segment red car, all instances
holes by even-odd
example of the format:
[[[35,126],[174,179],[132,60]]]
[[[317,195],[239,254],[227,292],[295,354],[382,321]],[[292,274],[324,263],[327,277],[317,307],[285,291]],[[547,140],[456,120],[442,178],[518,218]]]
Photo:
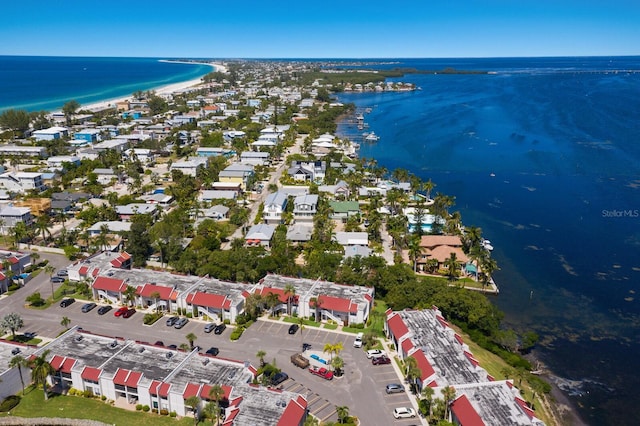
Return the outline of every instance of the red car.
[[[323,367],[320,368],[315,366],[308,369],[313,374],[317,375],[327,380],[332,380],[333,376],[333,372],[332,372],[327,369]]]
[[[123,318],[128,318],[132,316],[136,311],[134,308],[129,308],[131,309],[127,309],[122,315]]]
[[[129,309],[128,307],[121,307],[114,312],[114,316],[119,317],[126,313]]]
[[[376,357],[372,359],[372,364],[375,365],[390,364],[391,362],[390,358],[384,355],[381,356],[377,357]]]

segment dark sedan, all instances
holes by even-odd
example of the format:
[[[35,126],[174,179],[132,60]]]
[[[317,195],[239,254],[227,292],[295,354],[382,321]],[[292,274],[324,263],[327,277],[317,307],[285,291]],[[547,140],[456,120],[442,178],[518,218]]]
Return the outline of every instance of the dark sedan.
[[[60,303],[60,307],[65,308],[74,303],[75,301],[75,299],[71,298],[65,298],[67,299],[63,299]]]
[[[90,311],[96,307],[97,306],[96,303],[90,302],[91,303],[87,303],[82,306],[81,311],[84,313],[86,313]]]
[[[128,318],[132,316],[136,311],[134,308],[130,308],[132,309],[129,309],[125,312],[122,315],[123,318]]]
[[[99,307],[97,312],[99,315],[103,315],[108,312],[112,309],[112,306],[108,305],[104,305],[104,306]]]
[[[298,331],[299,327],[299,325],[297,324],[293,324],[289,327],[288,332],[288,334],[292,335],[296,333]]]
[[[391,364],[391,359],[388,357],[384,355],[382,356],[376,357],[372,359],[372,364],[375,365]]]

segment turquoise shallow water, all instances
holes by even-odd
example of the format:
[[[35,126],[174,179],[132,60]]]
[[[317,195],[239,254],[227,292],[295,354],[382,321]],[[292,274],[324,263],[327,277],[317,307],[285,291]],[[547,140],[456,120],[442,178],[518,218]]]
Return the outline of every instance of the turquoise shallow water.
[[[412,74],[399,79],[416,83],[422,89],[411,93],[343,94],[339,100],[372,109],[364,119],[380,138],[376,144],[362,144],[361,156],[375,159],[390,170],[402,167],[438,184],[435,190],[454,196],[466,224],[480,226],[495,247],[494,254],[502,268],[494,275],[502,292],[493,300],[507,314],[505,323],[518,329],[534,329],[543,337],[536,354],[556,374],[554,380],[579,406],[581,416],[591,424],[638,424],[635,408],[640,402],[637,391],[640,381],[637,356],[640,352],[640,305],[637,294],[640,289],[640,150],[640,58],[521,58],[516,59],[440,60],[410,60],[388,65],[434,70],[448,66],[497,72],[489,75],[452,75]],[[353,125],[342,124],[338,133],[354,137],[358,132]]]
[[[108,58],[60,57],[0,56],[0,111],[11,108],[22,109],[30,111],[52,111],[60,108],[68,101],[74,99],[82,104],[128,96],[139,90],[146,90],[178,82],[191,80],[211,72],[212,67],[205,65],[160,62],[158,58]]]

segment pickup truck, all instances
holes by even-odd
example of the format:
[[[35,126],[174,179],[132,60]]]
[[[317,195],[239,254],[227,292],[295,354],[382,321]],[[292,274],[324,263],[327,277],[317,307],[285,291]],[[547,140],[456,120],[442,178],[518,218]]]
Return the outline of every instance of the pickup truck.
[[[332,380],[333,376],[333,372],[332,372],[327,369],[323,367],[317,367],[313,366],[309,368],[309,372],[313,374],[317,375],[327,380]]]
[[[303,369],[308,368],[310,364],[308,359],[303,356],[302,354],[298,353],[291,355],[291,362],[298,367]]]

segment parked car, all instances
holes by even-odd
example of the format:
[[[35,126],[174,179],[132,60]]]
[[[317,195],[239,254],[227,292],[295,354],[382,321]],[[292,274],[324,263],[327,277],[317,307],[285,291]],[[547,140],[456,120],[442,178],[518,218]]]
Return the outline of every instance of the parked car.
[[[157,346],[164,346],[164,342],[159,340],[155,342],[154,345]]]
[[[277,386],[288,379],[289,377],[287,373],[283,372],[278,372],[271,377],[270,382],[271,386]]]
[[[127,307],[120,307],[114,312],[114,316],[116,317],[120,317],[121,316],[126,312],[127,312],[129,308]]]
[[[187,318],[180,318],[175,322],[174,327],[176,329],[180,329],[184,327],[189,321]]]
[[[131,309],[127,309],[122,315],[123,318],[128,318],[135,314],[136,310],[133,308],[129,308]]]
[[[96,303],[91,302],[83,305],[81,309],[83,313],[86,313],[92,310],[97,306]]]
[[[355,340],[353,346],[356,348],[361,348],[363,344],[363,341],[362,341],[364,333],[360,332],[356,335]]]
[[[299,325],[297,324],[293,324],[289,327],[288,332],[288,334],[292,335],[296,333],[298,331],[299,327]]]
[[[313,366],[309,368],[309,372],[313,374],[317,375],[327,380],[332,380],[333,378],[333,372],[323,367],[317,367]]]
[[[66,269],[62,269],[57,272],[57,275],[61,277],[65,277],[68,276],[68,271]]]
[[[50,279],[51,282],[54,283],[63,283],[65,280],[65,278],[58,276],[52,276]]]
[[[375,365],[380,365],[389,364],[391,363],[391,359],[385,355],[381,355],[383,356],[375,357],[372,360],[372,364]]]
[[[99,315],[103,315],[108,312],[112,309],[112,306],[108,305],[104,305],[104,306],[99,307],[97,312]]]
[[[398,407],[393,410],[393,414],[394,418],[398,419],[399,418],[412,418],[416,416],[416,414],[413,408],[407,407]]]
[[[375,349],[367,351],[366,355],[368,359],[369,359],[381,356],[386,354],[381,350],[377,349]]]
[[[214,323],[209,323],[205,325],[204,330],[205,333],[209,333],[215,329],[216,328],[216,324]]]
[[[299,353],[291,355],[291,362],[298,367],[303,369],[308,368],[310,364],[308,359],[303,356],[302,354]]]
[[[393,384],[387,384],[385,390],[387,394],[396,393],[401,393],[405,391],[404,385],[396,383],[391,383]]]
[[[172,316],[166,320],[166,326],[174,326],[175,324],[179,319],[180,318],[176,316]]]
[[[173,344],[171,344],[166,347],[173,350],[177,350],[177,345]]]
[[[71,298],[64,298],[60,303],[60,307],[65,308],[74,303],[75,301],[75,299]]]
[[[214,329],[214,334],[218,335],[222,334],[225,329],[226,329],[226,325],[223,323],[216,325]]]
[[[219,354],[219,349],[215,347],[210,347],[205,353],[209,355],[216,356]]]

